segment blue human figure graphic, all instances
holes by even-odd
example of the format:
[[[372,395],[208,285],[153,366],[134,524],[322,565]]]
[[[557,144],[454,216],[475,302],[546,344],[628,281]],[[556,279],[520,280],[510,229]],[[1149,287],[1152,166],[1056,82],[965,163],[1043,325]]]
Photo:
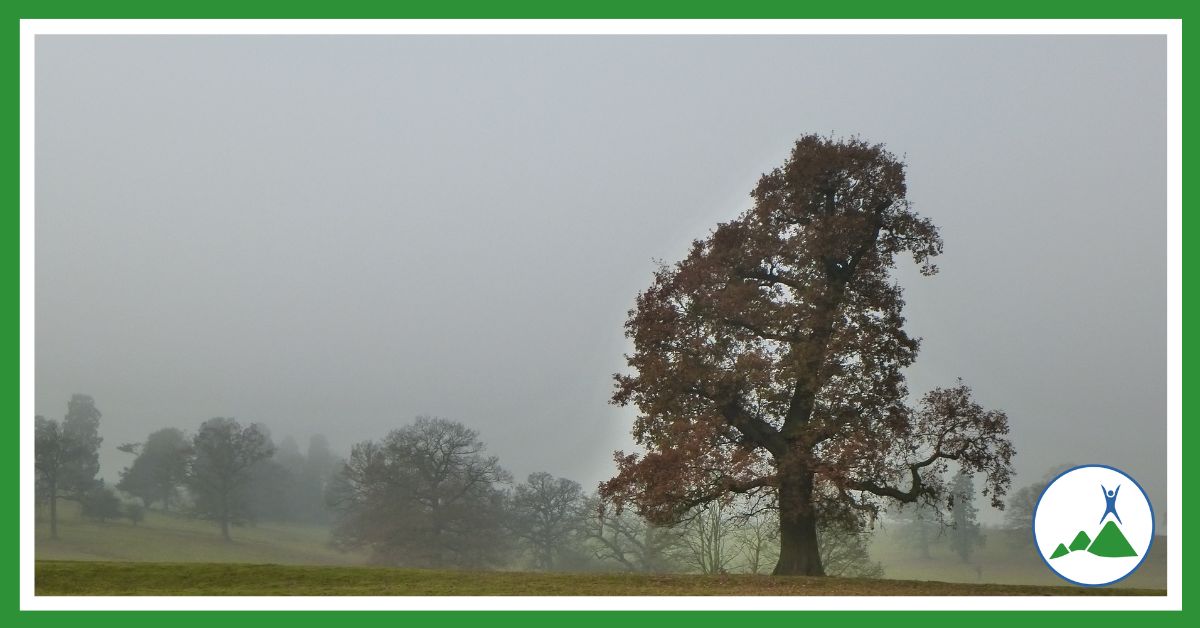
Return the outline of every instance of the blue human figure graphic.
[[[1119,484],[1115,490],[1108,490],[1103,485],[1101,486],[1106,502],[1106,509],[1101,518],[1102,523],[1104,519],[1110,512],[1119,523],[1123,524],[1115,508],[1115,502],[1120,488]]]

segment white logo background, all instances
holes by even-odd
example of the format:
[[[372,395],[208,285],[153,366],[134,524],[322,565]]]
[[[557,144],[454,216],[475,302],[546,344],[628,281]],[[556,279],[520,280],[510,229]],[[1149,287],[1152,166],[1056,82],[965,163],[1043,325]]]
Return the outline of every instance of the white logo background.
[[[1117,470],[1098,466],[1085,466],[1070,470],[1052,482],[1043,494],[1035,510],[1033,528],[1037,549],[1050,567],[1061,576],[1078,584],[1094,586],[1108,584],[1121,579],[1138,567],[1148,552],[1152,542],[1154,529],[1152,509],[1145,494],[1132,478]],[[1121,486],[1114,507],[1121,520],[1117,525],[1138,556],[1134,557],[1100,557],[1085,551],[1074,551],[1058,558],[1050,558],[1060,543],[1068,547],[1081,530],[1094,540],[1106,522],[1116,520],[1110,513],[1101,522],[1106,506],[1101,485],[1112,491]]]

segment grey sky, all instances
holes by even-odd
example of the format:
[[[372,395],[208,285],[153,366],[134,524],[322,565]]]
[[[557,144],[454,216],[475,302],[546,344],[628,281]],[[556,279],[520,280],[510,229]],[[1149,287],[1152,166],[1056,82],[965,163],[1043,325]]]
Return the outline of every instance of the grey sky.
[[[163,425],[190,428],[215,415],[266,423],[276,437],[326,433],[340,452],[429,412],[473,425],[517,477],[542,469],[593,485],[611,474],[611,451],[629,446],[631,411],[607,406],[612,373],[623,368],[625,312],[649,280],[653,257],[676,261],[694,238],[745,208],[758,175],[783,161],[793,139],[806,132],[859,134],[907,157],[911,201],[942,228],[946,244],[940,275],[927,279],[904,266],[910,331],[926,340],[909,380],[915,393],[963,377],[986,405],[1005,409],[1011,418],[1021,484],[1064,462],[1101,462],[1126,469],[1162,504],[1166,480],[1166,218],[1165,39],[1158,37],[38,37],[36,51],[36,412],[60,418],[71,392],[92,393],[103,413],[103,474],[111,479],[128,460],[114,448]]]

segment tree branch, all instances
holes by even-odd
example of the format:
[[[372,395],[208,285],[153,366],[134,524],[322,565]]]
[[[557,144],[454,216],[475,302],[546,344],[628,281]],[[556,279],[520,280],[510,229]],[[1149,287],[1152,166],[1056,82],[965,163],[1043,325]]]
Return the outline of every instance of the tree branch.
[[[725,318],[721,321],[728,325],[738,327],[747,331],[761,339],[770,340],[786,343],[792,343],[798,340],[797,336],[793,334],[789,335],[781,334],[770,332],[754,324],[741,320],[729,318]]]
[[[757,489],[776,485],[777,479],[775,475],[766,475],[743,481],[738,481],[728,477],[722,478],[712,490],[684,501],[680,503],[680,510],[685,512],[697,506],[711,502],[721,497],[727,493],[745,494]]]
[[[722,408],[722,415],[728,424],[737,429],[748,439],[752,442],[767,449],[777,459],[783,457],[787,451],[787,443],[776,429],[763,419],[750,414],[743,409],[739,400],[736,397]]]
[[[909,503],[914,501],[923,494],[928,493],[920,477],[920,469],[924,468],[941,459],[950,460],[956,460],[960,457],[958,453],[946,453],[939,449],[925,459],[908,465],[911,478],[911,487],[906,491],[902,491],[894,487],[867,481],[860,481],[847,483],[846,488],[868,492],[881,497],[889,497],[904,503]]]
[[[772,285],[784,285],[797,290],[803,290],[805,287],[802,283],[794,279],[759,268],[749,269],[742,268],[735,269],[734,273],[738,278],[763,282]]]

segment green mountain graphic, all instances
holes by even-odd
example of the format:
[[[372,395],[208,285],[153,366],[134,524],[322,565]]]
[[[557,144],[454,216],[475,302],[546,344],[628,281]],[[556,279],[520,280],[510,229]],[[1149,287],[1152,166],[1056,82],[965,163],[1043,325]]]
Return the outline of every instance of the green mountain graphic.
[[[1133,557],[1138,555],[1115,522],[1109,519],[1094,540],[1090,539],[1084,531],[1080,531],[1068,547],[1060,543],[1049,558],[1054,559],[1075,551],[1085,550],[1094,555],[1102,557]]]
[[[1138,555],[1116,524],[1110,519],[1105,525],[1092,543],[1087,549],[1092,554],[1105,557],[1130,557]]]

